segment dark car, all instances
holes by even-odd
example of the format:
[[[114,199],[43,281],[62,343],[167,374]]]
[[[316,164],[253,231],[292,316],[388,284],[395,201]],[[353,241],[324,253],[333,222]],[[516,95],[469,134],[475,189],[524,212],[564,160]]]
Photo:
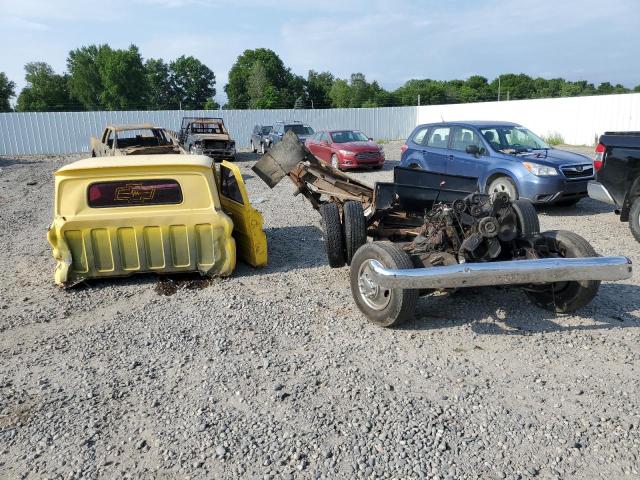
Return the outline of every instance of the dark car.
[[[279,121],[274,124],[273,129],[268,136],[268,140],[269,144],[266,146],[270,148],[282,140],[283,137],[286,132],[291,131],[295,133],[301,143],[305,143],[306,139],[315,134],[315,130],[308,125],[298,121],[289,122]]]
[[[263,155],[270,144],[268,139],[270,134],[273,128],[271,125],[255,125],[253,129],[250,144],[252,152],[255,153],[259,150]]]
[[[588,190],[590,197],[614,205],[621,221],[629,222],[630,228],[636,240],[640,242],[640,132],[606,132],[600,139],[595,151],[594,167],[597,173],[595,180],[589,183]]]
[[[384,166],[385,156],[382,147],[374,142],[362,132],[355,130],[335,130],[333,131],[320,131],[306,140],[305,145],[314,156],[323,161],[329,163],[335,168],[342,170],[364,167],[379,169]]]
[[[512,199],[525,198],[538,204],[574,205],[582,198],[587,196],[587,184],[594,176],[592,159],[582,155],[552,148],[536,135],[519,124],[507,122],[473,121],[429,124],[417,126],[402,148],[401,167],[420,168],[436,173],[443,173],[478,178],[479,187],[486,193],[507,192]]]

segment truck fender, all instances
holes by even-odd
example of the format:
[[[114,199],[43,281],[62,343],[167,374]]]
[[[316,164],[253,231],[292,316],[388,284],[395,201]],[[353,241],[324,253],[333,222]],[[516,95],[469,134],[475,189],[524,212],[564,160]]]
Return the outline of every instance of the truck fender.
[[[625,222],[629,221],[629,215],[631,207],[633,203],[640,195],[640,177],[637,177],[632,183],[627,193],[622,206],[620,216],[620,220]]]

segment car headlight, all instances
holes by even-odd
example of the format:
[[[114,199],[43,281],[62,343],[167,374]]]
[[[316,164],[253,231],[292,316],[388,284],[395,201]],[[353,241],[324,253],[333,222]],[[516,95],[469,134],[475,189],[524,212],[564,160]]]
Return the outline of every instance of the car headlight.
[[[558,171],[556,168],[539,164],[528,162],[523,162],[524,167],[530,172],[537,176],[558,176]]]
[[[343,155],[344,156],[354,156],[355,154],[354,152],[347,150],[339,150],[339,153]]]

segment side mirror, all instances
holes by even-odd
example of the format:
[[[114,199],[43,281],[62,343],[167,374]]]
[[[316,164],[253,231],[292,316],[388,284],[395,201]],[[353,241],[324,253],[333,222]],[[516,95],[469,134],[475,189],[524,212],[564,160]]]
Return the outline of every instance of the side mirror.
[[[481,153],[480,148],[476,145],[468,145],[466,148],[465,152],[474,155],[478,155]]]

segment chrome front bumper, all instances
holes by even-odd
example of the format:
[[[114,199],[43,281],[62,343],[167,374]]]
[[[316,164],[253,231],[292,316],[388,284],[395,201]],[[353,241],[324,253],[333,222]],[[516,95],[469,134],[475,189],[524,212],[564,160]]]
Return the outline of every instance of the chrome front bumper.
[[[589,197],[609,204],[616,205],[616,202],[606,188],[602,184],[595,181],[590,181],[587,186],[588,192]]]
[[[527,260],[519,260],[481,263],[468,263],[439,267],[395,270],[384,268],[377,260],[371,260],[372,280],[384,288],[420,289],[436,289],[523,284],[539,284],[566,281],[599,280],[623,280],[632,277],[632,261],[625,256],[610,257],[562,258]]]

